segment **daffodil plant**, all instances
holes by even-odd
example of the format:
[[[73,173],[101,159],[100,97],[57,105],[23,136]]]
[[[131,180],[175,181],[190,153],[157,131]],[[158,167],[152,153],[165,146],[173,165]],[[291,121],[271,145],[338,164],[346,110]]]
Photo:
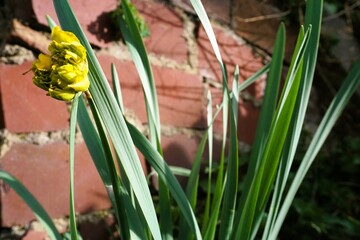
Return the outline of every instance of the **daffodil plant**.
[[[32,66],[34,84],[48,92],[51,97],[72,103],[70,130],[70,229],[71,239],[78,239],[74,203],[74,135],[77,121],[92,158],[109,196],[117,223],[121,239],[237,239],[246,240],[259,238],[272,240],[276,239],[296,193],[327,136],[360,82],[360,59],[355,63],[324,116],[298,168],[292,167],[303,124],[315,70],[320,33],[323,0],[307,0],[305,22],[300,28],[298,39],[284,85],[280,94],[280,86],[285,45],[285,28],[283,24],[279,27],[271,61],[251,77],[242,83],[238,83],[239,67],[234,74],[234,85],[229,89],[226,71],[213,29],[200,0],[190,0],[208,36],[223,74],[223,100],[216,112],[212,113],[210,91],[208,95],[208,127],[201,140],[191,171],[180,171],[189,177],[186,189],[182,188],[162,155],[160,124],[156,90],[149,59],[139,31],[139,27],[127,0],[122,0],[122,16],[118,18],[120,28],[141,80],[148,117],[149,139],[127,120],[123,113],[124,107],[116,68],[112,66],[113,89],[111,88],[96,57],[67,0],[53,0],[60,24],[64,31],[52,23],[52,41],[49,47],[50,54],[41,54]],[[237,113],[239,93],[262,75],[268,73],[263,104],[246,175],[240,193],[239,158],[237,131],[238,118]],[[221,156],[215,177],[211,175],[213,171],[208,171],[208,192],[202,204],[198,204],[199,178],[205,146],[209,145],[208,169],[212,170],[212,159],[213,139],[212,124],[221,111],[223,116],[223,140]],[[0,177],[14,189],[32,209],[52,239],[62,239],[49,216],[26,188],[10,174],[0,170]],[[156,199],[151,194],[137,154],[136,148],[142,153],[159,178],[159,195]],[[210,193],[210,185],[215,178],[215,186]],[[83,91],[87,93],[85,99],[79,97]],[[90,114],[84,100],[86,100],[91,110]],[[294,180],[289,180],[292,169]]]

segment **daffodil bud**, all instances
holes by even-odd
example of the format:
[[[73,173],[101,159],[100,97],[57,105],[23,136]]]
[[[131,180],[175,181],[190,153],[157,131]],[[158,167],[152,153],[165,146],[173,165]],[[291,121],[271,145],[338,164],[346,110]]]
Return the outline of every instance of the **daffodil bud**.
[[[90,83],[87,75],[88,73],[88,65],[86,57],[86,49],[81,44],[77,37],[73,33],[69,32],[63,31],[58,26],[53,28],[51,36],[52,40],[48,48],[51,55],[40,54],[37,60],[33,63],[32,70],[34,72],[33,83],[37,86],[47,91],[49,96],[59,100],[68,101],[72,100],[76,93],[86,91],[89,87]]]
[[[59,88],[53,88],[48,90],[48,95],[56,99],[64,101],[69,101],[73,99],[76,93],[76,92],[69,91],[65,91]]]
[[[33,83],[37,86],[45,90],[48,90],[50,86],[50,81],[51,81],[50,77],[51,69],[51,57],[47,55],[43,54],[40,54],[37,60],[33,63],[32,68],[33,73],[34,71]]]
[[[89,81],[87,75],[87,68],[83,68],[85,66],[80,66],[69,64],[65,64],[67,65],[60,66],[56,68],[53,70],[52,79],[52,85],[57,86],[65,90],[69,89],[78,92],[82,92],[87,90],[89,86]]]

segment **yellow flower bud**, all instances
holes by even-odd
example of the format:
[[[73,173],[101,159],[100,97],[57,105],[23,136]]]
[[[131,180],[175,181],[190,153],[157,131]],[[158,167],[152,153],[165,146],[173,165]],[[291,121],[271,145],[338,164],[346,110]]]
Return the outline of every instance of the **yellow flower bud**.
[[[77,37],[73,33],[69,32],[63,31],[58,26],[53,28],[51,36],[52,40],[48,48],[51,55],[40,54],[37,60],[33,63],[32,70],[34,72],[33,83],[37,86],[49,92],[48,95],[58,100],[69,101],[74,97],[77,92],[85,92],[89,87],[90,83],[87,75],[88,73],[88,65],[86,57],[86,49],[81,44]]]
[[[68,88],[73,90],[77,92],[82,92],[86,91],[89,87],[90,83],[88,79],[88,78],[87,74],[84,79],[81,81],[76,82],[72,84],[70,84],[67,86]]]
[[[52,30],[51,36],[52,40],[59,43],[63,42],[70,43],[80,43],[78,39],[74,34],[70,32],[62,31],[60,27],[59,26],[55,26]]]
[[[32,68],[33,73],[34,71],[33,83],[37,86],[47,91],[50,86],[50,80],[51,82],[50,76],[52,64],[50,56],[44,54],[40,54],[37,60],[33,63]]]
[[[34,62],[33,67],[34,68],[39,71],[50,71],[51,69],[51,65],[52,65],[51,61],[51,57],[47,55],[43,54],[39,54],[38,58],[39,59]]]
[[[56,89],[49,89],[48,94],[50,96],[56,99],[64,101],[68,101],[72,100],[75,96],[76,92],[66,91],[63,90],[58,88],[54,88]]]
[[[87,68],[83,69],[79,69],[76,65],[67,64],[62,66],[61,66],[54,69],[51,77],[52,81],[51,80],[52,85],[57,86],[65,90],[72,90],[78,92],[82,92],[87,90],[89,86],[89,81],[87,75]]]

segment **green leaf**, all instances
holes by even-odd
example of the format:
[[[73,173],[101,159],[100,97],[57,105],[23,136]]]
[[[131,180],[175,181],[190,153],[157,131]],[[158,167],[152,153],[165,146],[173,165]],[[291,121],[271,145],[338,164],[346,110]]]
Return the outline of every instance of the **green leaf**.
[[[291,154],[293,148],[291,145],[293,136],[297,134],[296,130],[293,126],[294,119],[296,118],[296,114],[298,110],[296,104],[294,111],[294,117],[292,118],[292,122],[290,126],[288,135],[285,144],[284,149],[276,182],[273,196],[270,209],[268,215],[267,220],[267,224],[263,235],[263,239],[267,239],[270,228],[271,229],[275,219],[277,215],[278,209],[281,203],[282,196],[290,169],[292,163]],[[302,74],[302,70],[304,53],[308,42],[311,29],[307,30],[305,35],[303,26],[300,30],[297,42],[287,76],[286,82],[289,82],[289,78],[301,78]]]
[[[261,77],[261,76],[269,71],[271,64],[269,63],[267,64],[266,64],[260,69],[247,79],[240,84],[239,85],[238,90],[238,94],[249,86]]]
[[[208,165],[209,173],[208,171],[207,189],[206,200],[204,214],[202,225],[201,229],[204,231],[204,230],[208,225],[209,220],[210,216],[211,198],[211,194],[212,176],[212,171],[213,165],[212,167],[213,155],[213,131],[212,120],[213,116],[212,109],[212,97],[211,92],[209,89],[207,96],[207,123],[208,127],[207,131],[208,137],[208,152],[209,156]]]
[[[263,105],[261,110],[250,160],[248,171],[245,178],[243,194],[241,195],[238,209],[236,210],[234,226],[237,226],[235,232],[237,237],[241,237],[244,239],[248,239],[252,232],[255,223],[257,219],[256,216],[256,205],[259,192],[259,182],[254,186],[256,174],[260,164],[270,129],[271,121],[273,118],[278,97],[278,92],[281,76],[285,42],[285,30],[284,25],[281,25],[278,31],[275,43],[274,54],[271,62],[269,74],[263,100]],[[262,180],[260,175],[258,181]]]
[[[121,90],[120,83],[118,75],[116,68],[114,64],[111,64],[111,71],[113,87],[115,99],[116,99],[119,105],[120,109],[122,113],[124,112],[124,108],[122,96]]]
[[[207,131],[203,136],[197,150],[188,181],[186,187],[186,195],[188,199],[193,210],[195,210],[197,202],[197,197],[199,180],[199,176],[201,164],[202,157],[206,144],[208,135]],[[187,228],[186,225],[185,217],[183,218],[182,218],[180,222],[179,239],[189,239],[190,233]]]
[[[179,183],[162,157],[145,137],[134,126],[127,122],[127,125],[135,145],[140,151],[144,156],[160,177],[168,187],[174,199],[177,203],[181,212],[183,215],[191,230],[195,235],[196,239],[202,239],[200,231],[194,214],[191,206],[183,190]]]
[[[145,231],[146,227],[141,224],[140,218],[134,207],[130,196],[126,188],[124,183],[119,178],[108,140],[105,132],[105,128],[101,120],[97,109],[92,100],[92,98],[88,98],[89,104],[91,109],[93,113],[94,119],[97,126],[102,145],[104,149],[106,164],[111,181],[111,185],[114,193],[114,206],[119,221],[120,227],[120,233],[123,239],[145,239]],[[123,168],[121,164],[121,168]]]
[[[122,34],[127,45],[135,65],[140,77],[144,94],[151,142],[155,148],[157,148],[161,155],[162,151],[160,141],[161,135],[159,110],[156,89],[150,64],[145,47],[144,43],[143,43],[136,19],[131,8],[131,6],[127,0],[122,0],[121,4],[124,14],[124,18],[119,16],[118,20]],[[166,185],[160,179],[159,182],[160,216],[160,222],[163,239],[172,239],[172,234],[173,230],[171,212],[171,206],[169,192]]]
[[[78,100],[82,93],[80,92],[81,93],[77,93],[72,101],[70,117],[70,134],[69,138],[70,154],[70,159],[69,163],[70,167],[70,213],[69,217],[70,221],[70,226],[71,238],[74,239],[78,239],[78,236],[76,224],[76,219],[75,215],[76,213],[75,209],[74,192],[74,174],[75,152],[75,138],[76,130],[77,118]]]
[[[297,191],[301,185],[304,178],[319,151],[342,112],[353,94],[360,85],[360,58],[352,67],[347,77],[343,83],[340,89],[331,103],[322,120],[307,150],[288,192],[275,223],[269,239],[276,239],[286,215],[289,209]]]
[[[307,48],[304,54],[304,63],[302,71],[302,76],[301,83],[298,95],[295,109],[296,108],[294,116],[292,123],[292,129],[293,135],[289,140],[287,152],[285,152],[285,161],[289,162],[285,168],[290,168],[291,162],[293,161],[300,136],[301,131],[303,124],[311,90],[313,78],[317,60],[318,49],[322,18],[323,6],[323,0],[308,0],[306,6],[305,25],[305,29],[311,27],[311,33],[309,39]],[[278,221],[276,228],[279,228],[281,224]],[[277,235],[273,233],[272,236]]]
[[[228,157],[228,161],[225,180],[223,205],[221,211],[221,222],[220,226],[219,235],[223,239],[230,239],[233,227],[233,222],[234,218],[238,187],[238,144],[237,133],[238,111],[239,102],[238,89],[238,85],[239,69],[237,65],[236,67],[234,77],[232,93],[231,101],[231,105],[229,106],[230,132],[230,144]]]
[[[152,71],[149,60],[147,56],[147,52],[137,25],[134,17],[131,12],[128,1],[126,0],[122,0],[121,4],[124,11],[125,18],[125,22],[123,18],[118,18],[118,21],[127,46],[129,50],[134,63],[137,70],[139,74],[143,89],[145,98],[146,108],[147,111],[151,138],[151,142],[155,145],[156,141],[156,137],[160,140],[160,118],[159,113],[157,96],[155,83],[153,77]]]

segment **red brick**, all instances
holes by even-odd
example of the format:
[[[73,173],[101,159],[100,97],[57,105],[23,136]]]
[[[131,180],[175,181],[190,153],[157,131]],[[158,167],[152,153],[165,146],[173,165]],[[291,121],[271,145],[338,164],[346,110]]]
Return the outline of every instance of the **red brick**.
[[[184,36],[183,22],[179,14],[172,8],[160,3],[138,0],[137,1],[133,1],[139,11],[143,17],[150,30],[150,36],[144,39],[145,44],[148,51],[174,60],[179,63],[183,63],[187,61],[188,51],[186,40]]]
[[[111,22],[110,18],[109,13],[116,9],[118,2],[117,0],[105,0],[101,1],[89,0],[69,0],[70,4],[76,16],[88,38],[90,42],[101,47],[106,46],[109,42],[113,41],[115,36],[113,26],[111,26]],[[32,0],[32,5],[37,21],[42,24],[48,25],[45,16],[48,15],[52,17],[58,24],[57,17],[52,1]]]
[[[201,141],[201,136],[187,136],[181,133],[177,133],[171,136],[162,136],[162,144],[165,162],[170,166],[177,166],[185,168],[191,170],[197,152]],[[221,152],[221,148],[222,142],[216,139],[213,139],[213,161],[217,162],[220,160]],[[208,145],[207,142],[204,151],[201,158],[202,166],[208,163],[209,155]],[[185,185],[187,178],[185,177],[177,177],[183,186]],[[154,182],[155,186],[157,183],[155,180]],[[226,149],[227,152],[227,146]]]
[[[192,170],[191,169],[198,147],[201,138],[195,137],[190,138],[182,134],[176,134],[172,136],[162,136],[162,144],[165,162],[170,166],[176,166],[181,167]],[[178,177],[178,179],[183,186],[185,185],[187,177]],[[156,179],[154,183],[156,187],[157,185]]]
[[[161,124],[170,125],[176,127],[187,127],[204,128],[204,110],[205,112],[204,89],[199,77],[193,74],[189,74],[179,70],[162,67],[153,66],[153,72],[158,96]],[[142,122],[146,122],[145,104],[139,77],[132,62],[125,61],[121,61],[109,56],[99,56],[99,59],[107,76],[110,80],[110,62],[116,65],[119,76],[124,102],[125,108],[131,109]]]
[[[23,240],[43,240],[47,239],[48,236],[46,232],[44,231],[38,231],[30,229],[22,239]]]
[[[227,23],[230,23],[231,5],[231,1],[229,0],[225,0],[221,1],[217,0],[203,0],[201,1],[209,17],[212,18],[214,17],[218,19]],[[172,0],[173,3],[178,6],[189,12],[195,13],[195,12],[189,0]]]
[[[23,132],[46,131],[62,130],[68,128],[68,124],[69,114],[65,103],[51,98],[47,96],[45,91],[35,86],[32,82],[32,78],[33,74],[30,72],[25,75],[21,74],[31,69],[31,62],[26,62],[21,65],[0,65],[0,81],[1,91],[2,109],[5,128],[12,132]]]
[[[255,56],[252,49],[247,44],[228,32],[215,27],[214,28],[215,34],[220,50],[223,61],[227,68],[229,83],[232,82],[234,70],[236,65],[239,65],[240,72],[239,77],[240,82],[251,76],[263,66],[261,58]],[[219,82],[222,82],[222,74],[219,65],[207,36],[203,28],[200,27],[197,40],[199,55],[198,54],[199,64],[199,68],[201,75]],[[252,85],[253,89],[258,82]]]
[[[261,16],[280,15],[284,13],[274,5],[278,5],[267,1],[260,1],[238,0],[234,6],[233,27],[238,34],[249,42],[263,49],[272,54],[276,37],[276,34],[283,19],[280,16],[275,18],[267,18],[261,19]],[[297,38],[298,34],[298,27],[286,26],[285,60],[290,62]],[[252,21],[246,21],[254,18],[258,20]]]
[[[187,168],[191,168],[193,162],[197,151],[200,140],[200,137],[192,137],[192,138],[182,134],[176,134],[172,136],[162,136],[162,143],[164,158],[169,165],[179,166]]]
[[[203,116],[205,110],[204,93],[204,89],[198,76],[191,74],[184,73],[183,71],[166,68],[154,67],[154,74],[159,100],[160,112],[160,116],[164,124],[175,126],[199,128],[204,127]]]
[[[66,143],[57,142],[46,145],[36,145],[21,143],[13,145],[9,151],[1,160],[2,169],[12,174],[24,184],[32,194],[36,197],[52,218],[59,218],[69,215],[69,147]],[[87,152],[85,144],[76,144],[75,171],[75,199],[76,211],[82,213],[92,211],[98,209],[108,209],[110,205],[106,192],[94,165]],[[3,226],[11,226],[15,224],[25,224],[35,218],[32,212],[18,195],[11,189],[1,192],[2,212],[2,222]]]
[[[255,134],[258,120],[260,111],[260,108],[254,107],[253,103],[244,101],[240,99],[238,110],[238,140],[248,144],[252,144]],[[216,106],[221,104],[222,100],[222,92],[217,89],[212,89],[213,105],[213,112],[217,111],[216,110]],[[214,132],[218,134],[222,134],[223,124],[222,117],[222,113],[221,111],[214,123]],[[228,129],[230,127],[228,123]]]

